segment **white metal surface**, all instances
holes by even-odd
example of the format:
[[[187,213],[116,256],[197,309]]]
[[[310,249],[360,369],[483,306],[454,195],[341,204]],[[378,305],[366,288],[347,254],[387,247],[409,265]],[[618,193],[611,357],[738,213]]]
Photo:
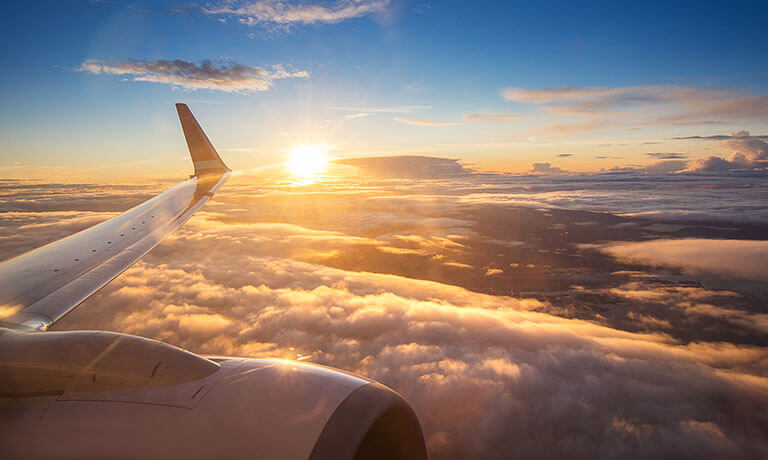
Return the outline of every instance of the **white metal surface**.
[[[0,263],[0,322],[6,326],[43,330],[105,285],[146,254],[168,235],[183,224],[206,203],[227,179],[230,173],[185,105],[177,104],[182,125],[190,145],[190,151],[197,175],[112,219],[68,237]]]
[[[200,459],[207,458],[307,459],[327,421],[344,399],[357,389],[370,383],[364,379],[316,366],[288,361],[264,359],[227,359],[220,362],[220,369],[207,377],[182,384],[151,388],[90,392],[66,392],[60,395],[22,399],[0,398],[0,443],[3,449],[2,458],[76,459],[97,458],[133,458]]]

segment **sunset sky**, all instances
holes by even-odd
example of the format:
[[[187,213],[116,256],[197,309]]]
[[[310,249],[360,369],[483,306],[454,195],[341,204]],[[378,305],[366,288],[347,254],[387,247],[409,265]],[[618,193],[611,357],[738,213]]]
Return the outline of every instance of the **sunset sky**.
[[[726,158],[735,152],[720,140],[674,139],[680,137],[726,135],[740,131],[763,136],[768,115],[768,33],[763,20],[768,10],[763,2],[478,2],[415,2],[395,0],[344,0],[314,3],[255,1],[166,2],[76,1],[11,2],[4,6],[0,124],[4,141],[0,149],[0,171],[4,177],[85,177],[170,175],[186,166],[183,141],[173,115],[173,102],[188,102],[234,170],[282,163],[286,151],[299,144],[325,144],[330,157],[412,154],[457,158],[479,171],[527,172],[535,161],[573,172],[648,165],[666,159],[694,160],[714,155]]]
[[[411,403],[420,421],[431,459],[583,458],[768,459],[768,1],[579,2],[575,1],[238,0],[228,1],[69,0],[5,2],[0,31],[0,262],[105,221],[157,195],[193,171],[173,103],[186,102],[234,174],[209,203],[157,248],[53,326],[54,330],[108,330],[140,335],[204,354],[301,360],[358,373],[392,387]]]

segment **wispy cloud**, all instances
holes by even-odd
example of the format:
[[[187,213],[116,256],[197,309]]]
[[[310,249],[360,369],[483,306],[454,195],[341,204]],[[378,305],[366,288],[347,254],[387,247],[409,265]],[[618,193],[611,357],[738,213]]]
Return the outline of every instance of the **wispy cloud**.
[[[598,119],[585,119],[571,123],[551,123],[540,126],[536,130],[537,134],[550,135],[575,135],[593,131],[605,125],[605,121]]]
[[[366,117],[370,115],[370,113],[360,112],[362,113],[353,113],[340,117],[343,119],[353,119],[362,118]]]
[[[395,117],[394,120],[401,123],[417,126],[441,127],[448,126],[454,126],[461,124],[457,122],[443,122],[426,120],[422,119],[404,118]]]
[[[339,0],[329,3],[311,3],[301,2],[297,4],[275,0],[260,0],[256,1],[231,1],[217,2],[201,9],[204,14],[215,15],[234,16],[240,23],[252,26],[260,26],[264,27],[277,26],[287,30],[293,24],[312,24],[335,23],[347,20],[385,11],[390,2],[389,0]]]
[[[400,106],[384,106],[380,107],[374,106],[348,107],[333,107],[331,109],[345,112],[368,113],[412,113],[418,111],[430,110],[433,106],[417,105],[404,105]]]
[[[207,59],[198,64],[181,60],[159,60],[153,61],[129,60],[118,62],[109,62],[97,59],[87,59],[76,70],[93,74],[121,75],[133,81],[153,82],[166,84],[179,88],[194,90],[206,89],[219,91],[244,93],[254,91],[265,91],[271,88],[274,80],[292,78],[309,78],[309,73],[303,70],[292,72],[288,71],[281,65],[274,65],[271,71],[261,67],[232,63],[223,63],[218,65]]]
[[[471,113],[462,115],[463,120],[469,122],[477,121],[486,122],[504,122],[517,119],[523,116],[519,114],[500,114],[492,113],[475,112]]]

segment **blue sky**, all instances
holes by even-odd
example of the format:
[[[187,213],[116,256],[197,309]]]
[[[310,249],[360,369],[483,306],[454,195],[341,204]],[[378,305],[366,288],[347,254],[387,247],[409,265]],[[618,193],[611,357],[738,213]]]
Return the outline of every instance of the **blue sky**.
[[[5,141],[0,150],[0,167],[5,176],[55,174],[40,167],[91,168],[96,176],[115,163],[138,173],[183,167],[184,149],[171,102],[187,101],[217,146],[236,168],[247,168],[276,162],[295,143],[324,143],[338,156],[416,154],[456,157],[481,169],[524,171],[534,162],[549,162],[574,171],[647,164],[653,160],[644,153],[681,153],[692,159],[735,154],[721,142],[669,140],[675,137],[722,135],[741,130],[763,135],[768,112],[768,58],[764,52],[768,37],[764,22],[768,8],[763,2],[417,2],[389,0],[344,0],[279,4],[263,1],[160,2],[120,1],[13,2],[6,5],[2,29],[0,130]],[[275,73],[277,64],[293,77],[272,79],[266,88],[196,87],[158,75],[157,61],[183,60],[196,66],[209,59],[215,69],[236,64]],[[610,88],[614,92],[540,93],[526,92],[561,88]],[[142,74],[124,74],[120,65],[130,61],[143,62]],[[83,65],[96,59],[102,70],[95,74]],[[507,88],[520,88],[525,92],[505,98]],[[164,81],[133,81],[137,77]]]

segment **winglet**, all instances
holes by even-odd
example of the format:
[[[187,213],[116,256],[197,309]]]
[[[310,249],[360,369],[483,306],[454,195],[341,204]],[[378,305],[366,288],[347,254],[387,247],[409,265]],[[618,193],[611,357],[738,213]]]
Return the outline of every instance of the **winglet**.
[[[215,174],[222,174],[230,170],[221,159],[213,146],[186,104],[180,103],[176,103],[176,107],[194,166],[196,176]]]

